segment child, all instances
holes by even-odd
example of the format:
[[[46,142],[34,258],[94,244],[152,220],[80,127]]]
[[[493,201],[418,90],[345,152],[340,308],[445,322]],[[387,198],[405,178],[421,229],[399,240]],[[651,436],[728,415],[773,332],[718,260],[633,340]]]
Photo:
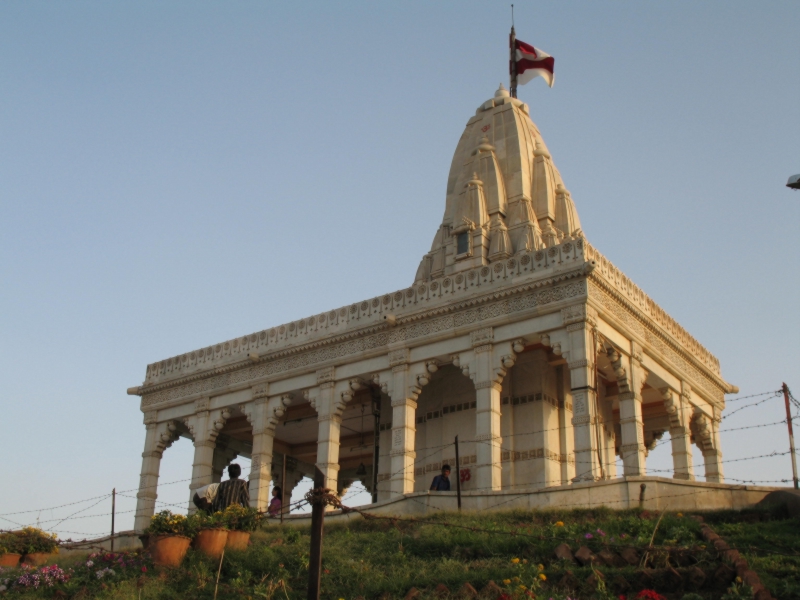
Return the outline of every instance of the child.
[[[276,517],[280,514],[282,506],[282,491],[281,487],[275,486],[272,491],[272,499],[269,504],[268,509],[268,514],[272,517]]]

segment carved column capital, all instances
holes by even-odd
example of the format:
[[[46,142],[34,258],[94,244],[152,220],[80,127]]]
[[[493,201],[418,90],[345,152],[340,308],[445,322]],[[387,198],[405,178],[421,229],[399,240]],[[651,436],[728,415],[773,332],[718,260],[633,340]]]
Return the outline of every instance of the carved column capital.
[[[492,343],[494,339],[493,331],[493,327],[487,327],[471,332],[471,344],[478,352],[477,347]]]

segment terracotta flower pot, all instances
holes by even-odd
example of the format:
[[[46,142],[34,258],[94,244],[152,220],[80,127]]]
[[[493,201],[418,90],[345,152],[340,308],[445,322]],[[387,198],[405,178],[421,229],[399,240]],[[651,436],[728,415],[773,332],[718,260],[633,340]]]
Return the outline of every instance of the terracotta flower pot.
[[[191,538],[180,535],[173,535],[158,535],[150,537],[148,548],[155,565],[159,566],[174,567],[179,566],[185,556],[191,542]]]
[[[219,559],[226,546],[229,532],[225,529],[206,529],[199,531],[192,544],[195,549],[213,559]]]
[[[233,550],[245,550],[247,549],[251,533],[242,531],[228,531],[226,549]]]
[[[22,555],[15,553],[5,553],[0,555],[0,567],[16,567],[20,561]]]
[[[29,565],[36,566],[40,566],[46,563],[53,555],[52,553],[37,552],[24,555],[22,559],[22,563]]]

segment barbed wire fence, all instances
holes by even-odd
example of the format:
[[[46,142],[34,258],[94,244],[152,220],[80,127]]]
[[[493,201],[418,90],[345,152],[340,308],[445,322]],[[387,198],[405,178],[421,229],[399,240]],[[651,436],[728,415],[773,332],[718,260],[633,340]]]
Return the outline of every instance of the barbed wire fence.
[[[83,541],[108,535],[103,533],[80,531],[62,527],[63,524],[77,524],[90,519],[111,518],[112,510],[83,514],[113,497],[110,493],[41,508],[0,513],[0,531],[8,531],[7,525],[20,528],[36,526],[59,535],[81,536]],[[403,474],[409,469],[415,474],[418,466],[425,466],[425,461],[454,445],[449,443],[418,449],[414,462],[399,470],[384,475],[384,481]],[[741,411],[759,406],[782,393],[781,389],[727,399],[728,404],[751,399],[747,404],[740,406],[724,416],[722,421]],[[138,502],[137,496],[131,494],[149,489],[194,482],[193,478],[183,478],[149,486],[116,491],[116,497]],[[721,460],[723,464],[738,463],[749,461],[762,461],[787,455],[790,451],[775,450],[771,452]],[[744,484],[789,484],[793,479],[746,479],[727,476],[726,481]],[[771,422],[719,429],[720,433],[772,427],[788,424],[786,419]],[[354,482],[339,502],[344,502],[371,491],[367,486]],[[505,435],[502,439],[519,438],[568,429],[569,425],[522,433]],[[186,510],[189,502],[168,502],[155,499],[156,510],[174,508]],[[499,448],[501,452],[514,452],[510,447],[496,444],[490,440],[466,439],[461,444],[488,444]],[[305,497],[297,501],[288,503],[284,510],[291,511],[311,507],[312,503]],[[82,505],[86,505],[63,516],[55,516],[42,520],[40,514],[66,509],[77,508]],[[531,493],[528,489],[494,506],[509,504]],[[796,412],[800,412],[800,402],[788,391],[788,398]],[[136,508],[112,511],[115,515],[124,515],[136,513]],[[673,469],[648,469],[648,474],[667,473]],[[671,442],[670,438],[657,441],[653,448]],[[487,491],[494,489],[469,487],[469,492]],[[601,468],[592,460],[591,474],[600,475],[594,472]],[[391,497],[403,493],[390,490],[381,490]],[[411,496],[410,500],[422,503],[428,508],[437,509]],[[362,513],[366,510],[346,507],[348,512],[354,511]],[[800,413],[791,417],[792,422],[800,421]],[[601,503],[605,505],[623,501],[610,501]],[[250,467],[243,470],[243,476],[250,472]],[[588,507],[591,503],[581,502],[580,506]],[[545,491],[551,488],[546,487],[536,491]],[[77,543],[69,538],[66,543]],[[584,463],[580,461],[575,461],[576,466]],[[29,518],[36,514],[35,521]],[[566,507],[561,502],[558,507]]]

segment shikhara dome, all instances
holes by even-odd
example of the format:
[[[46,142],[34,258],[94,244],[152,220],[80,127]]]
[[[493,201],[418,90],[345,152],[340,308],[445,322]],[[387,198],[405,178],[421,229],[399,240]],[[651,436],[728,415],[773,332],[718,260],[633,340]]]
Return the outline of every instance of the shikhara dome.
[[[423,257],[414,281],[420,282],[507,258],[516,253],[557,245],[566,239],[581,237],[581,226],[576,209],[537,127],[530,118],[528,105],[511,96],[501,84],[493,98],[483,103],[468,122],[455,151],[447,181],[446,204],[442,222],[434,237],[431,250]]]

